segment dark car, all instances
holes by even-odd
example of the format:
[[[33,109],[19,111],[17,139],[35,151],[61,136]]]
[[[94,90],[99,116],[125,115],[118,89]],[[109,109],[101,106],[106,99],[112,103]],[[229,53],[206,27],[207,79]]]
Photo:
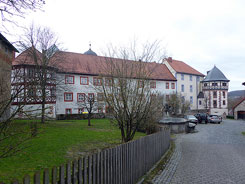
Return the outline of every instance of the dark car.
[[[183,117],[191,123],[193,123],[197,124],[198,123],[198,119],[193,115],[185,115],[187,116]]]
[[[207,125],[208,121],[208,114],[206,113],[198,113],[194,115],[198,120],[198,123],[202,123],[204,120]]]
[[[216,115],[209,115],[208,118],[208,122],[211,123],[216,123],[220,124],[222,122],[222,118],[220,116]]]

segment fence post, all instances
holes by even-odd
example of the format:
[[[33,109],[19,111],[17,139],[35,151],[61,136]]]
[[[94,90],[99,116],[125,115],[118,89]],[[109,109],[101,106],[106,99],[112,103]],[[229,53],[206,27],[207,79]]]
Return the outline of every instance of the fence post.
[[[92,184],[92,161],[91,156],[88,156],[88,184]]]
[[[76,160],[75,159],[72,163],[72,184],[76,184],[77,182],[77,166],[78,164]]]
[[[100,173],[102,165],[101,167],[101,159],[100,161],[101,152],[100,152],[96,154],[96,160],[97,166],[96,164],[97,168],[96,179],[96,183],[99,184],[100,180],[102,182],[100,175],[102,173]]]
[[[82,163],[82,159],[79,159],[78,162],[78,184],[82,184],[82,179],[83,175],[82,171],[83,167]]]
[[[109,169],[110,171],[109,166],[109,149],[105,150],[106,152],[106,176],[107,174],[106,179],[106,184],[108,184],[110,180],[110,176]]]
[[[108,166],[109,172],[108,173],[108,177],[109,181],[108,179],[108,184],[112,184],[112,176],[113,178],[112,173],[112,164],[113,166],[112,157],[113,157],[112,153],[112,149],[109,149],[108,152],[109,153],[108,158]]]
[[[40,172],[36,172],[34,175],[34,184],[40,184]]]
[[[101,171],[100,175],[101,179],[101,183],[105,184],[104,179],[104,174],[105,170],[104,172],[105,166],[105,160],[104,162],[105,158],[104,160],[105,155],[104,157],[105,151],[102,151],[100,154],[101,158],[100,156],[100,171]]]
[[[119,149],[120,153],[119,151],[120,161],[120,182],[118,183],[122,184],[123,182],[123,145],[120,145],[120,151]]]
[[[112,184],[117,183],[117,153],[116,155],[117,151],[116,153],[116,148],[114,148],[112,149],[113,157],[113,178],[112,183],[114,183]]]
[[[71,165],[69,161],[66,165],[66,184],[71,184]]]
[[[57,169],[58,168],[54,167],[52,169],[52,184],[57,184]]]
[[[59,174],[59,178],[60,182],[59,180],[60,184],[65,184],[65,171],[64,173],[65,170],[64,165],[61,165],[60,167]]]
[[[49,170],[47,169],[45,169],[43,173],[43,184],[49,184]]]
[[[127,178],[126,173],[126,164],[127,166],[126,157],[126,144],[123,144],[122,151],[123,162],[122,163],[123,170],[122,175],[122,180],[123,178],[122,183],[126,183],[126,176]]]
[[[96,159],[97,155],[95,154],[93,154],[92,157],[92,183],[95,184],[96,184]]]
[[[23,184],[30,184],[30,176],[29,175],[25,175],[25,176],[23,180]]]
[[[83,183],[86,184],[87,184],[87,156],[83,158]]]

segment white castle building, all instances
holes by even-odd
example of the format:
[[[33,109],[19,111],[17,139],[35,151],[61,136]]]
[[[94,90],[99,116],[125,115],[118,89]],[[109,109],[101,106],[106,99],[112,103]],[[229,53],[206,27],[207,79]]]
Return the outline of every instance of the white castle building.
[[[103,94],[95,90],[102,85],[102,80],[109,80],[107,77],[101,78],[101,74],[105,72],[102,66],[110,59],[115,61],[120,59],[111,58],[99,56],[90,49],[84,54],[60,51],[55,54],[61,55],[62,61],[58,64],[49,68],[47,74],[48,84],[46,88],[47,95],[46,100],[46,104],[48,116],[57,119],[57,115],[70,114],[80,114],[87,111],[78,104],[84,101],[85,96],[96,98],[98,102],[99,106],[93,113],[107,113],[107,106],[103,99]],[[154,68],[150,81],[151,90],[159,94],[163,95],[166,101],[172,93],[176,93],[180,94],[183,101],[186,100],[191,104],[190,109],[195,111],[200,110],[207,110],[211,114],[217,114],[221,115],[228,114],[227,103],[227,96],[229,81],[219,69],[215,66],[204,79],[204,75],[182,61],[174,60],[170,57],[163,60],[163,64],[153,63],[147,63],[147,67]],[[36,87],[30,86],[30,82],[35,78],[36,67],[31,57],[29,57],[25,51],[14,59],[12,70],[13,75],[17,73],[22,75],[12,80],[12,86],[21,86],[24,90],[24,94],[20,99],[16,98],[12,106],[17,106],[21,103],[25,104],[25,109],[41,109],[41,104],[42,100],[39,91]],[[59,85],[57,85],[57,81],[61,81]]]
[[[50,81],[46,88],[47,94],[46,106],[49,117],[55,118],[59,115],[66,114],[80,114],[87,110],[77,105],[84,100],[85,95],[87,95],[97,99],[101,105],[94,113],[107,113],[107,105],[103,101],[102,95],[95,89],[102,84],[101,72],[103,72],[103,64],[109,59],[98,55],[90,49],[83,54],[77,53],[59,51],[58,54],[62,54],[61,66],[53,67],[55,66],[50,67],[47,76]],[[21,75],[19,80],[12,81],[12,85],[22,85],[25,90],[25,94],[19,102],[17,98],[12,106],[16,106],[20,103],[25,103],[25,109],[41,109],[41,98],[37,89],[28,88],[28,79],[35,78],[35,65],[30,57],[29,58],[25,51],[16,57],[13,63],[13,68],[12,73],[20,73]],[[166,66],[164,64],[152,63],[146,63],[150,67],[154,69],[150,81],[150,85],[153,90],[164,96],[165,99],[169,98],[169,95],[176,92],[176,79]],[[57,80],[62,81],[60,86],[57,85]],[[102,80],[107,80],[107,77]]]

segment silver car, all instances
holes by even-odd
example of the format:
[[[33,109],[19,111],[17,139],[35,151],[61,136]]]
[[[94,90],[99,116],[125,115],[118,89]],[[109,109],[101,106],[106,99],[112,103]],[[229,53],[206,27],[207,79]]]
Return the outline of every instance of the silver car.
[[[198,123],[198,119],[193,115],[186,115],[184,118],[190,122],[193,123],[197,124]]]
[[[222,118],[220,116],[216,115],[209,115],[207,119],[208,119],[208,123],[216,123],[220,124],[222,122]]]

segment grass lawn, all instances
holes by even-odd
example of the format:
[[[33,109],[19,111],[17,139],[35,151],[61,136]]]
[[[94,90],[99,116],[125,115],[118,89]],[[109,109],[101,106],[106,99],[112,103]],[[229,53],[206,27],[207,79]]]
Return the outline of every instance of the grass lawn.
[[[243,133],[241,134],[245,136],[245,132],[241,132]]]
[[[44,125],[38,124],[40,133],[39,132],[38,136],[28,142],[28,148],[14,156],[2,159],[0,159],[0,182],[9,182],[16,177],[21,182],[25,174],[30,174],[32,178],[33,173],[47,168],[51,168],[54,166],[58,166],[66,162],[98,150],[113,146],[121,143],[120,131],[117,127],[113,125],[106,119],[93,119],[91,122],[93,126],[89,127],[87,125],[87,120],[77,120],[55,121],[49,121]],[[19,120],[15,122],[18,126],[25,126],[26,122],[27,121]],[[135,138],[138,138],[145,135],[141,133],[137,133]]]

